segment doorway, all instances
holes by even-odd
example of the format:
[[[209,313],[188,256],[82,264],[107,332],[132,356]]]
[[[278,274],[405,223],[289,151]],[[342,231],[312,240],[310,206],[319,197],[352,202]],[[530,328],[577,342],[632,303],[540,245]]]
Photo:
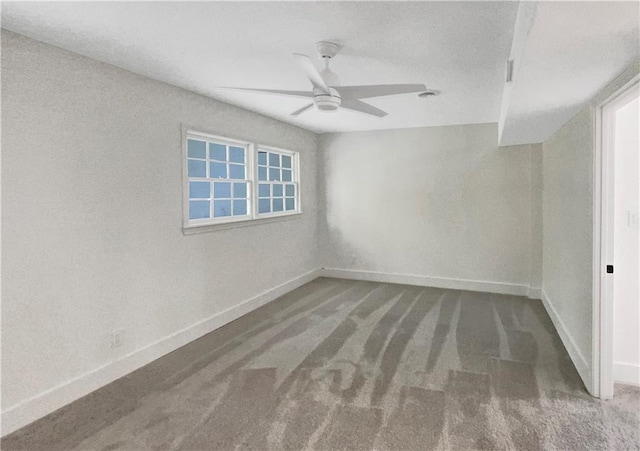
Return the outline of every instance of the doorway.
[[[640,386],[640,226],[640,152],[639,148],[640,134],[640,76],[635,78],[600,105],[596,112],[596,146],[594,170],[595,181],[594,200],[594,370],[595,394],[604,399],[613,398],[615,382]]]

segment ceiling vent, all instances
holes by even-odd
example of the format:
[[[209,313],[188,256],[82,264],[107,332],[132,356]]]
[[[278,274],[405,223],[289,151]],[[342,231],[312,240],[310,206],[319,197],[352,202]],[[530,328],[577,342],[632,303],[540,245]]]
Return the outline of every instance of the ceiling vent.
[[[514,61],[513,59],[509,59],[507,62],[506,81],[506,83],[510,83],[513,81],[513,77]]]

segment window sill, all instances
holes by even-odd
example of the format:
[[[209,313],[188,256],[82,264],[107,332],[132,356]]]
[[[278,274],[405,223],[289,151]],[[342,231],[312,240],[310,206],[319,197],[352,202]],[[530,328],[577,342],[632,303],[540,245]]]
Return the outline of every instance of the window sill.
[[[187,236],[196,234],[207,233],[230,229],[255,226],[272,223],[286,221],[297,220],[301,218],[302,213],[293,213],[289,214],[264,218],[253,219],[223,223],[189,226],[182,226],[183,235]]]

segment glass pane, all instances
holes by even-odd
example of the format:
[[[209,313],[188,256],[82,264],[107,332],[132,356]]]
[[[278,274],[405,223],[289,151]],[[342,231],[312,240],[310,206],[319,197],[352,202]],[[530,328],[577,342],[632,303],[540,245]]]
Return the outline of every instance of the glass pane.
[[[291,210],[295,210],[295,199],[293,198],[286,198],[285,201],[285,206],[287,211]]]
[[[258,208],[258,212],[261,213],[268,213],[271,211],[270,206],[270,199],[259,199]]]
[[[270,166],[279,167],[280,165],[280,155],[275,153],[269,153],[269,164]]]
[[[214,217],[218,217],[231,216],[231,200],[214,200]]]
[[[283,155],[282,156],[282,167],[287,168],[291,168],[292,160],[291,156]]]
[[[229,166],[229,178],[234,179],[245,179],[245,165],[231,164]]]
[[[244,163],[245,161],[245,152],[244,148],[230,146],[229,149],[229,162]]]
[[[269,180],[272,181],[280,181],[280,169],[274,168],[269,168]]]
[[[259,184],[259,190],[258,188],[259,196],[260,197],[269,197],[270,195],[270,185],[268,184]]]
[[[283,211],[283,199],[281,198],[274,198],[273,201],[273,211],[276,212]]]
[[[286,196],[294,196],[295,194],[295,185],[292,185],[290,184],[285,186],[285,192]]]
[[[261,165],[267,165],[267,152],[261,151],[259,151],[258,154],[258,164]]]
[[[279,184],[274,184],[273,187],[273,196],[276,197],[282,197],[283,195],[283,185]]]
[[[214,198],[230,198],[231,196],[231,183],[227,182],[214,182]]]
[[[226,153],[226,146],[221,144],[214,143],[210,143],[209,145],[210,157],[212,159],[221,161],[225,161],[227,160]]]
[[[285,181],[292,181],[292,171],[288,170],[282,170],[282,180]]]
[[[233,215],[235,216],[242,215],[246,215],[247,213],[247,200],[245,199],[242,199],[238,200],[234,200],[233,203]]]
[[[227,164],[225,163],[210,163],[210,177],[213,178],[227,178]]]
[[[206,162],[197,160],[188,160],[188,177],[206,177]]]
[[[237,198],[246,198],[247,196],[247,183],[234,183],[234,197]]]
[[[193,199],[194,198],[210,198],[210,182],[189,182],[189,197]]]
[[[189,219],[195,219],[210,218],[210,206],[209,201],[189,201]]]
[[[267,179],[267,168],[265,167],[258,167],[258,180],[262,181],[266,181]]]
[[[193,158],[199,158],[206,159],[206,143],[201,141],[194,140],[188,139],[188,157]]]

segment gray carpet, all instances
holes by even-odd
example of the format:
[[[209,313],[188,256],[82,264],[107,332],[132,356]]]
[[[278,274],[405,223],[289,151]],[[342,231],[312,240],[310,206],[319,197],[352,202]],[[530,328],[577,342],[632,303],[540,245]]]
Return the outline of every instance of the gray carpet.
[[[578,449],[640,449],[640,389],[618,387],[614,401],[602,402],[588,396],[541,303],[521,297],[332,279],[319,279],[16,432],[2,440],[2,449],[51,450],[59,449],[106,450],[178,449],[182,450],[283,449],[349,450],[364,449],[422,450],[431,449]]]

